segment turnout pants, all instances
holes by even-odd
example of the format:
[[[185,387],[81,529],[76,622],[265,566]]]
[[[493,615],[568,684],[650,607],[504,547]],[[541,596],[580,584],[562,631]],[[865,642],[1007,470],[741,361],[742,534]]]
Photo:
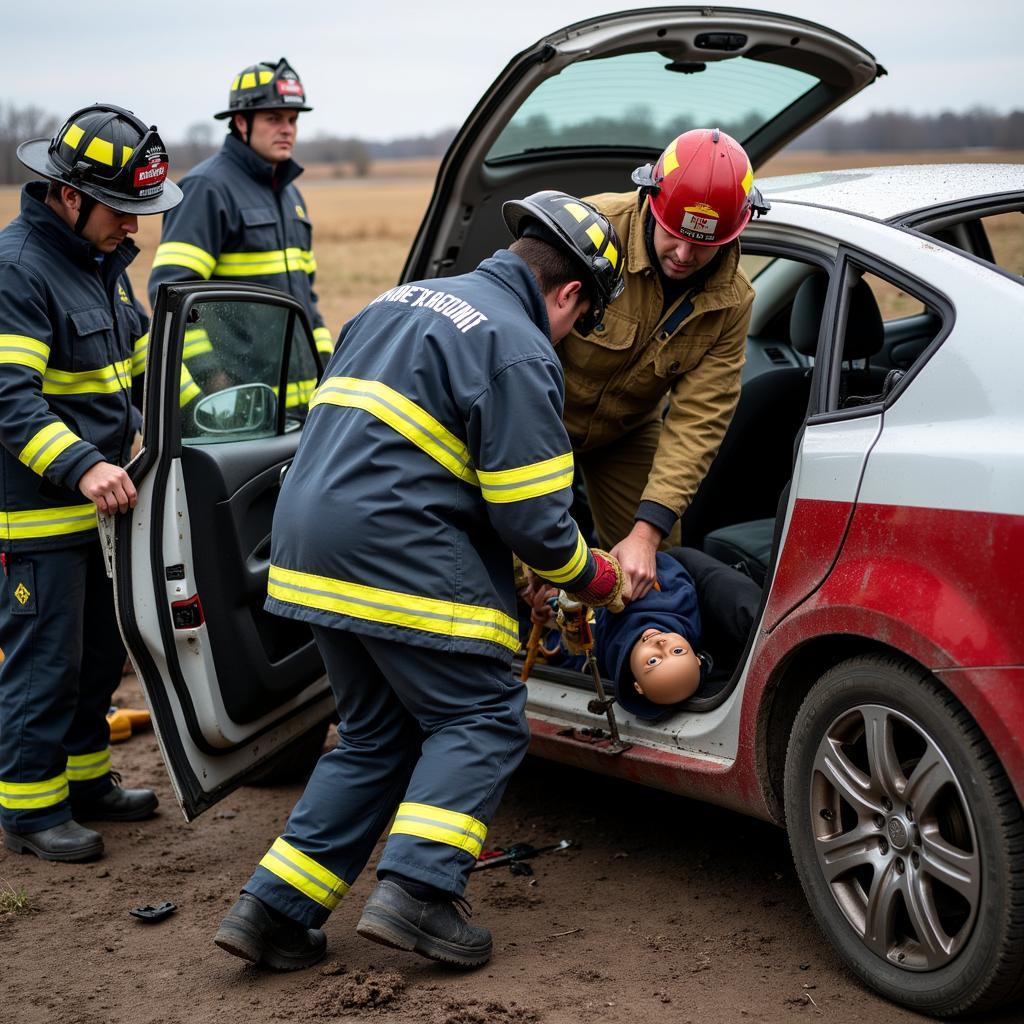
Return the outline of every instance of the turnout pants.
[[[484,845],[488,824],[499,803],[509,777],[526,753],[529,735],[525,719],[526,688],[500,659],[468,654],[452,654],[315,625],[313,631],[326,666],[340,718],[338,746],[321,757],[282,834],[271,847],[243,889],[310,928],[322,924],[364,867],[381,833],[395,815],[377,872],[390,871],[461,897],[470,872]]]
[[[32,833],[72,819],[71,798],[97,799],[112,788],[107,710],[120,679],[126,653],[116,623],[112,585],[106,575],[99,541],[53,551],[7,554],[5,575],[0,581],[0,647],[6,656],[0,667],[0,823],[8,832]]]

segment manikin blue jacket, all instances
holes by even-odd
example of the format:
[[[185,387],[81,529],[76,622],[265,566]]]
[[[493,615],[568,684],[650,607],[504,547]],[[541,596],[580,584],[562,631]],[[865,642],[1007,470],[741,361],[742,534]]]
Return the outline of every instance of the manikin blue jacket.
[[[440,650],[493,655],[508,661],[519,646],[512,562],[513,551],[542,577],[570,590],[588,585],[596,572],[594,559],[570,513],[573,455],[562,421],[563,376],[550,339],[545,305],[532,271],[520,257],[503,249],[467,275],[398,286],[378,297],[345,326],[312,402],[296,457],[284,481],[274,517],[267,609],[285,616]]]
[[[182,202],[164,215],[161,242],[155,255],[149,283],[149,300],[153,306],[159,284],[214,279],[270,286],[287,292],[305,305],[318,347],[326,356],[331,351],[333,338],[320,315],[313,286],[317,266],[312,250],[312,228],[301,193],[293,182],[304,169],[291,159],[274,166],[261,158],[242,142],[229,134],[220,152],[191,169],[179,182],[184,195]],[[185,356],[191,367],[201,370],[203,350],[187,338]]]
[[[675,632],[686,638],[695,649],[699,649],[701,625],[694,582],[683,566],[668,554],[659,551],[656,556],[657,577],[661,590],[651,589],[644,597],[629,603],[621,613],[611,613],[603,608],[596,609],[594,622],[595,656],[603,677],[614,680],[617,701],[625,709],[639,718],[650,720],[665,716],[672,708],[656,704],[634,690],[634,679],[629,662],[630,651],[646,629],[656,628],[664,632]]]
[[[0,548],[7,551],[59,548],[88,541],[96,537],[95,507],[76,488],[87,469],[103,460],[121,466],[127,461],[139,417],[131,405],[131,359],[134,342],[147,331],[148,320],[134,299],[125,270],[139,251],[129,239],[103,256],[45,205],[46,183],[34,181],[22,190],[21,214],[0,232],[0,445]]]

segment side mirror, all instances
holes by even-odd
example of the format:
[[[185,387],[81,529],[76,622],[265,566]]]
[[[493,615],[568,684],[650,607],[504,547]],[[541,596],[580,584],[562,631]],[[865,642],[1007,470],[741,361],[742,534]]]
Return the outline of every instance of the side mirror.
[[[205,434],[243,434],[273,432],[276,426],[277,414],[277,397],[271,387],[261,383],[252,383],[230,387],[202,398],[196,405],[193,414],[196,427]]]

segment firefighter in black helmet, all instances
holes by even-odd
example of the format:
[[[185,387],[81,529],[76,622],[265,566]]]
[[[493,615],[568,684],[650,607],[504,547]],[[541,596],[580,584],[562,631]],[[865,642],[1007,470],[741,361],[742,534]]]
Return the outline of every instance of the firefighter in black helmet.
[[[285,59],[245,67],[231,82],[227,108],[213,116],[228,121],[229,133],[220,152],[194,168],[180,180],[185,200],[166,217],[149,282],[150,302],[154,302],[159,284],[222,278],[235,283],[264,284],[290,293],[305,306],[319,351],[329,356],[333,339],[320,314],[314,287],[316,265],[311,242],[312,229],[304,199],[294,183],[304,169],[292,159],[299,113],[311,110],[300,77]],[[198,330],[192,338],[186,337],[185,359],[199,386],[219,388],[235,382],[231,372],[248,353],[238,350],[239,339],[208,337]]]
[[[124,271],[139,252],[129,236],[137,231],[137,217],[166,211],[180,201],[180,191],[168,178],[168,155],[157,131],[120,107],[100,103],[72,113],[53,139],[29,140],[18,148],[19,160],[46,179],[24,186],[20,215],[0,232],[0,563],[0,646],[6,656],[0,668],[0,819],[7,848],[51,860],[76,861],[100,855],[103,836],[77,823],[92,820],[136,820],[151,815],[158,803],[153,791],[121,789],[111,771],[106,712],[125,659],[97,532],[97,514],[114,515],[135,505],[136,491],[124,468],[139,418],[130,403],[132,350],[149,325]]]
[[[491,956],[491,933],[464,920],[457,909],[506,783],[527,750],[526,688],[508,672],[519,643],[512,551],[545,580],[575,593],[588,605],[621,606],[622,576],[614,559],[589,547],[571,515],[573,457],[561,419],[563,383],[554,343],[619,295],[623,255],[608,219],[570,195],[548,192],[505,206],[515,241],[467,274],[400,285],[379,296],[346,325],[313,400],[296,456],[282,487],[274,518],[267,610],[312,626],[341,716],[338,746],[319,761],[281,836],[273,842],[219,928],[214,942],[238,957],[276,969],[306,968],[324,955],[326,940],[320,927],[361,872],[384,829],[391,828],[376,872],[379,880],[356,929],[363,937],[457,966],[477,967]]]

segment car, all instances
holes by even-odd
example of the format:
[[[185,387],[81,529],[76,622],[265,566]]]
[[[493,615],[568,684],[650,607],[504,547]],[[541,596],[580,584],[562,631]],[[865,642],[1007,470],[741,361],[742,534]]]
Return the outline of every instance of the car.
[[[1024,983],[1024,527],[1023,282],[993,245],[994,227],[1020,238],[1024,175],[1019,165],[868,168],[758,180],[772,209],[743,233],[743,252],[756,292],[739,406],[715,463],[682,520],[683,541],[742,567],[764,587],[756,624],[733,666],[720,666],[687,703],[657,723],[617,711],[618,745],[590,709],[591,685],[583,676],[539,665],[527,680],[533,752],[543,756],[718,804],[786,826],[810,910],[842,958],[865,983],[897,1003],[938,1016],[984,1011],[1020,997]],[[133,512],[100,525],[114,576],[122,633],[151,706],[158,738],[181,806],[190,820],[269,765],[294,765],[319,752],[332,706],[321,663],[307,627],[264,612],[273,509],[322,366],[305,315],[293,298],[268,289],[217,282],[162,287],[152,320],[142,451],[129,468],[140,497]],[[401,279],[461,274],[504,243],[502,201],[549,186],[580,195],[628,188],[629,173],[685,128],[715,124],[740,138],[756,166],[885,71],[864,48],[822,26],[790,17],[718,8],[652,8],[581,21],[539,41],[510,62],[450,146]],[[178,409],[183,344],[205,331],[235,384]]]

